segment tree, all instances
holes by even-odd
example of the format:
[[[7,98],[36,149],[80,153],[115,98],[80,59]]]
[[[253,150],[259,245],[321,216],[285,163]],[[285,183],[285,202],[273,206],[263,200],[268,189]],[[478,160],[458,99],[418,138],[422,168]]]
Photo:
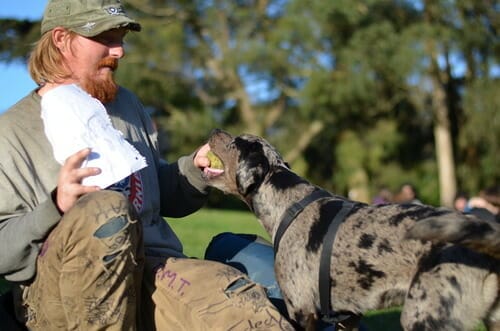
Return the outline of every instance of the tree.
[[[366,201],[378,186],[387,186],[394,189],[404,182],[413,182],[425,202],[449,206],[455,189],[455,176],[458,187],[471,191],[499,183],[498,154],[498,69],[498,8],[492,0],[441,0],[435,1],[387,0],[190,0],[184,1],[128,0],[128,9],[143,25],[142,33],[129,33],[126,42],[127,55],[122,61],[116,77],[120,83],[138,93],[158,124],[166,157],[171,159],[190,152],[204,141],[212,128],[220,127],[235,133],[246,132],[262,135],[275,144],[296,171],[332,191]],[[1,27],[0,60],[25,59],[30,44],[39,31],[36,22],[3,21]]]

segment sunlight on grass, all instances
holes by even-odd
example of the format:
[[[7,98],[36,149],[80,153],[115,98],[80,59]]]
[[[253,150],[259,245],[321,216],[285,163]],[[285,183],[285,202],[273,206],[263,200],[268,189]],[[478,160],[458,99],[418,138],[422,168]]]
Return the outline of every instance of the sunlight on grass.
[[[178,219],[168,219],[168,222],[175,232],[181,239],[184,246],[184,253],[189,256],[203,258],[204,252],[210,241],[215,235],[224,232],[255,234],[259,235],[269,240],[269,237],[254,215],[249,212],[243,211],[225,211],[206,209],[202,209],[196,213],[187,217]]]

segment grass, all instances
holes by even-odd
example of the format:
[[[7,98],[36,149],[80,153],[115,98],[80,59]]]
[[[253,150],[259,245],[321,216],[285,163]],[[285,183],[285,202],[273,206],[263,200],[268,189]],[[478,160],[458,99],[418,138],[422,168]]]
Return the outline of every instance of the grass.
[[[0,277],[0,295],[1,295],[8,291],[10,287],[6,280],[4,278]]]
[[[187,217],[178,219],[169,219],[169,224],[174,230],[176,234],[180,237],[184,247],[184,253],[189,256],[194,257],[203,258],[205,249],[214,236],[222,232],[257,234],[269,240],[269,237],[254,215],[249,212],[242,211],[202,209],[196,213]]]

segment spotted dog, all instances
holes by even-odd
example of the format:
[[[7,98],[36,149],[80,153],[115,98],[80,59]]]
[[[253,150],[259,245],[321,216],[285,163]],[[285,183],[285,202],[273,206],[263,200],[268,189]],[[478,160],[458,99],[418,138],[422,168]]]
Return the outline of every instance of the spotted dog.
[[[208,141],[212,151],[223,163],[223,168],[212,172],[210,168],[205,169],[205,177],[208,184],[226,193],[236,195],[249,206],[273,240],[275,251],[275,271],[290,317],[302,328],[311,329],[316,319],[320,318],[351,330],[356,330],[360,316],[368,310],[402,305],[401,324],[405,330],[419,331],[424,330],[472,330],[481,319],[490,330],[500,330],[499,269],[499,245],[500,231],[498,226],[478,219],[467,219],[449,210],[439,209],[430,206],[409,204],[368,205],[329,193],[291,171],[275,148],[260,137],[249,135],[232,136],[224,131],[215,130]]]

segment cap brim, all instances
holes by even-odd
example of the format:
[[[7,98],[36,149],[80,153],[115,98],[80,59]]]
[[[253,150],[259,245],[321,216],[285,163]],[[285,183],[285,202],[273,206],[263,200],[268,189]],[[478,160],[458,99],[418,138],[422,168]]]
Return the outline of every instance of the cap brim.
[[[85,37],[94,37],[106,31],[119,28],[125,28],[134,31],[141,31],[141,25],[127,16],[119,15],[114,16],[116,17],[108,17],[104,20],[86,24],[81,26],[67,28]]]

